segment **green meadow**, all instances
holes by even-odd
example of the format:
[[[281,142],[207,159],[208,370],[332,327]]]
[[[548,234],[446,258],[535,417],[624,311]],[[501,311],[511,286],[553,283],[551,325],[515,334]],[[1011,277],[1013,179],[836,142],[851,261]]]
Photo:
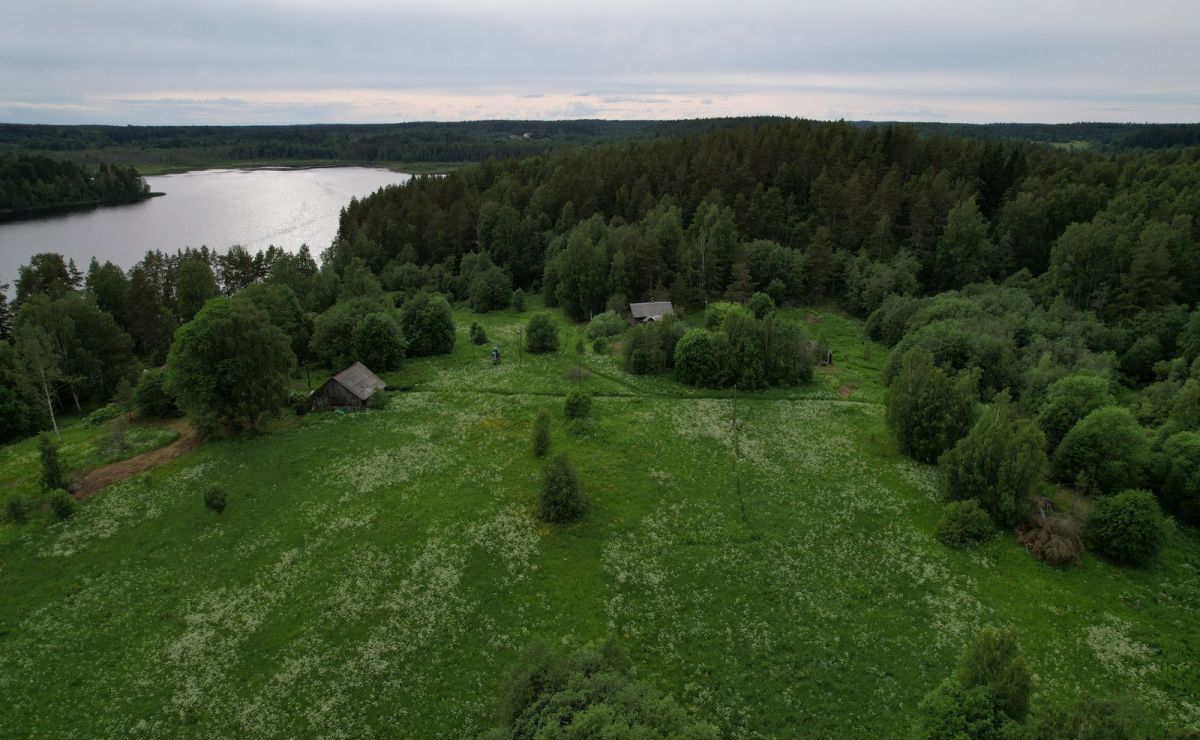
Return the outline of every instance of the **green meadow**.
[[[638,673],[731,737],[891,737],[909,734],[920,698],[950,673],[965,643],[984,625],[1015,625],[1035,677],[1034,705],[1086,692],[1131,695],[1168,723],[1200,732],[1200,539],[1173,525],[1161,557],[1144,569],[1120,568],[1085,554],[1083,566],[1061,572],[1034,559],[1007,533],[976,549],[948,550],[931,533],[940,514],[938,470],[903,458],[886,428],[880,372],[887,350],[862,338],[861,325],[831,309],[797,311],[834,350],[835,362],[802,388],[739,395],[681,387],[668,377],[628,376],[617,356],[574,352],[582,329],[563,320],[559,353],[518,355],[515,337],[530,314],[458,312],[458,341],[452,355],[418,360],[385,377],[391,388],[381,408],[353,414],[320,413],[280,418],[256,435],[214,440],[164,466],[118,483],[81,503],[75,516],[60,524],[38,511],[28,524],[0,527],[0,737],[466,737],[489,729],[504,673],[535,639],[572,648],[613,635],[629,648]],[[579,472],[590,507],[584,522],[551,528],[535,518],[541,462],[531,454],[531,423],[541,407],[554,411],[552,451],[567,451]],[[36,442],[0,449],[0,486],[36,488]],[[562,419],[562,397],[576,387],[595,395],[590,419],[572,425]],[[201,506],[202,490],[213,482],[227,488],[230,506],[219,516]],[[476,319],[488,330],[489,344],[470,345],[466,329]],[[489,364],[492,342],[505,354],[499,368]]]

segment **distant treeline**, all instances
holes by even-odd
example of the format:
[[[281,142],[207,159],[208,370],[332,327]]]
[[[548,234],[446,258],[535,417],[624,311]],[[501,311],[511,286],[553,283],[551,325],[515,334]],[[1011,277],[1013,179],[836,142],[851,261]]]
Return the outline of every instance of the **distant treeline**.
[[[33,210],[64,207],[76,205],[127,201],[142,198],[149,194],[149,187],[133,168],[102,164],[95,168],[42,156],[21,154],[13,155],[0,153],[0,217]]]
[[[567,147],[617,141],[701,134],[719,129],[765,122],[770,118],[720,118],[679,121],[499,121],[342,125],[255,126],[69,126],[0,124],[0,151],[34,152],[79,162],[114,162],[126,165],[163,168],[275,162],[358,163],[473,162],[491,158],[519,158]]]
[[[524,157],[575,146],[694,135],[740,126],[752,126],[793,120],[779,117],[697,119],[676,121],[484,121],[445,123],[429,122],[353,125],[253,126],[75,126],[0,124],[0,152],[36,153],[82,163],[108,162],[145,168],[182,168],[248,163],[372,163],[467,162]],[[1087,147],[1108,152],[1143,148],[1148,149],[1200,145],[1200,124],[1125,124],[1103,123],[1046,124],[990,124],[920,123],[911,125],[922,137],[938,135],[998,142],[1026,142]],[[870,127],[884,125],[859,121],[858,126]]]

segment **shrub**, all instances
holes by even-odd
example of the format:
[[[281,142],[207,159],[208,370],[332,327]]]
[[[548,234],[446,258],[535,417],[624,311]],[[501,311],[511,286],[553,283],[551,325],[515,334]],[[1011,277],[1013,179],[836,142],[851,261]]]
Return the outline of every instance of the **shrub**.
[[[756,292],[750,298],[747,303],[748,310],[758,319],[763,319],[775,311],[776,305],[771,296],[763,292]]]
[[[586,418],[590,412],[592,400],[590,395],[581,391],[573,391],[567,394],[564,404],[564,416],[568,419],[579,419]]]
[[[1178,432],[1168,438],[1155,458],[1155,472],[1159,485],[1159,491],[1165,504],[1178,512],[1181,517],[1193,524],[1200,524],[1200,432]]]
[[[52,511],[58,520],[64,521],[70,518],[75,512],[76,503],[74,499],[67,491],[59,489],[52,493],[49,500],[49,504]]]
[[[1054,471],[1058,479],[1091,494],[1107,494],[1142,484],[1149,464],[1149,444],[1142,429],[1130,412],[1121,407],[1104,407],[1091,412],[1074,426],[1065,436],[1053,455]]]
[[[624,370],[632,374],[652,374],[660,372],[665,368],[665,362],[660,335],[657,326],[653,324],[644,324],[635,327],[624,347]]]
[[[1026,547],[1034,557],[1050,565],[1061,568],[1070,565],[1078,565],[1084,548],[1078,525],[1070,517],[1053,512],[1035,525],[1018,532],[1018,541]]]
[[[1084,534],[1092,548],[1118,561],[1135,565],[1143,564],[1153,558],[1158,551],[1165,536],[1164,519],[1152,493],[1144,490],[1127,490],[1112,496],[1103,498],[1097,501],[1084,527]]]
[[[594,339],[600,337],[610,337],[621,333],[628,327],[628,323],[616,312],[610,310],[599,314],[592,318],[587,327],[587,338]]]
[[[42,433],[39,437],[39,454],[41,466],[41,483],[44,490],[64,489],[67,485],[67,476],[58,454],[58,445],[48,433]]]
[[[471,342],[476,345],[482,345],[487,343],[488,338],[484,327],[477,322],[472,322],[469,331],[469,337]]]
[[[544,353],[558,351],[558,326],[550,314],[546,313],[540,313],[533,316],[528,323],[526,330],[526,347],[530,353]]]
[[[719,735],[715,728],[691,717],[686,710],[669,697],[662,695],[652,686],[636,679],[627,653],[610,638],[597,647],[587,647],[568,654],[557,652],[541,643],[536,643],[504,680],[500,709],[503,726],[487,737],[502,738],[686,738],[690,740],[715,740]]]
[[[155,368],[143,371],[134,390],[133,396],[135,408],[142,417],[163,418],[177,415],[178,411],[174,398],[166,388],[166,374],[164,370]]]
[[[540,409],[535,419],[533,430],[533,450],[536,457],[543,457],[548,452],[551,442],[551,415],[549,411],[545,409]]]
[[[870,337],[890,347],[894,347],[905,334],[910,320],[922,305],[922,300],[907,296],[892,294],[887,296],[879,307],[871,313],[866,322],[865,329]]]
[[[725,359],[713,333],[704,329],[692,329],[686,333],[676,346],[675,355],[675,373],[678,380],[689,385],[701,387],[719,387],[723,382]]]
[[[561,453],[549,460],[544,468],[542,481],[539,516],[544,521],[550,523],[566,523],[579,520],[584,515],[585,505],[576,473],[566,455]]]
[[[1014,631],[985,628],[966,649],[952,678],[946,680],[923,699],[919,707],[921,736],[929,738],[997,738],[1008,736],[1015,725],[1023,722],[1028,713],[1031,676],[1025,661],[1020,655]]]
[[[1139,730],[1139,715],[1143,712],[1127,700],[1118,698],[1099,698],[1085,693],[1067,706],[1052,706],[1034,713],[1030,720],[1025,736],[1031,740],[1061,740],[1065,738],[1087,740],[1132,740],[1139,737],[1151,737],[1153,733]]]
[[[492,266],[474,276],[469,286],[469,304],[472,310],[481,313],[504,308],[512,302],[512,289],[511,282],[503,270],[496,266]]]
[[[28,511],[27,506],[23,498],[18,495],[14,495],[7,500],[5,508],[5,517],[8,522],[15,524],[25,523],[28,518]]]
[[[981,412],[980,417],[969,433],[941,457],[940,464],[945,473],[947,496],[952,500],[974,499],[999,524],[1010,527],[1026,517],[1032,495],[1042,482],[1047,463],[1044,447],[1044,436],[1034,422],[1014,417],[1006,392]]]
[[[354,358],[376,371],[394,370],[401,365],[406,349],[406,342],[397,323],[390,313],[376,312],[367,315],[355,325],[352,335],[352,342]]]
[[[219,486],[215,485],[211,485],[205,489],[203,496],[203,502],[205,507],[219,514],[223,513],[227,505],[227,494],[225,490]]]
[[[597,354],[606,354],[608,351],[608,340],[604,337],[597,337],[592,344],[593,352]]]
[[[934,365],[932,356],[928,351],[916,349],[906,354],[900,371],[889,385],[886,396],[886,420],[905,453],[923,462],[933,462],[943,452],[952,446],[971,429],[975,408],[977,375],[968,371],[952,377]]]
[[[526,311],[526,297],[524,291],[518,287],[511,293],[511,308],[518,313]]]
[[[408,354],[413,357],[420,357],[450,353],[453,349],[456,337],[452,311],[450,305],[442,295],[421,292],[406,301],[401,310],[401,332],[408,342]]]
[[[313,324],[313,331],[308,343],[308,350],[319,362],[330,368],[339,369],[346,367],[356,359],[356,349],[354,343],[354,332],[367,315],[386,310],[380,297],[371,298],[359,297],[340,301],[316,317]]]
[[[123,410],[114,402],[100,407],[87,414],[84,419],[85,424],[92,427],[101,426],[122,414]]]
[[[946,505],[943,515],[935,527],[935,537],[944,544],[954,547],[963,547],[981,542],[989,538],[994,532],[994,525],[991,518],[986,511],[981,508],[975,500],[952,501]]]
[[[1046,435],[1047,449],[1055,450],[1067,432],[1080,420],[1095,410],[1113,403],[1107,380],[1099,376],[1087,374],[1077,374],[1064,377],[1053,383],[1046,391],[1045,400],[1037,416],[1038,424]]]
[[[791,320],[784,320],[774,315],[769,317],[765,323],[766,339],[766,369],[767,381],[772,385],[785,387],[798,385],[809,382],[812,378],[816,358],[810,346],[811,341],[807,333],[798,322]]]

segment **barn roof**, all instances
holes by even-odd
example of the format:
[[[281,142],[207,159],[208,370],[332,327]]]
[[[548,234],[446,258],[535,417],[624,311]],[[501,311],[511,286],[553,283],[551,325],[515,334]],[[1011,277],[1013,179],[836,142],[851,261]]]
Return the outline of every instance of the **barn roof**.
[[[386,383],[360,362],[355,362],[354,364],[333,376],[332,380],[337,382],[362,401],[366,401],[377,391],[386,387]]]
[[[655,302],[630,303],[630,311],[632,318],[636,319],[659,318],[668,313],[673,313],[673,307],[671,302],[667,301],[659,301]]]

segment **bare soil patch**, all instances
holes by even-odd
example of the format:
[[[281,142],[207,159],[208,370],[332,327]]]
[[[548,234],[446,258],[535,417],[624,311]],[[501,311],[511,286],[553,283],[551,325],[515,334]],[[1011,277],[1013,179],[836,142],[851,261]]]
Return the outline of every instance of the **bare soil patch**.
[[[106,487],[132,476],[166,463],[198,447],[203,440],[183,419],[171,422],[168,426],[180,432],[180,436],[173,442],[162,447],[122,461],[91,470],[78,481],[73,488],[74,498],[81,500],[87,498]]]

